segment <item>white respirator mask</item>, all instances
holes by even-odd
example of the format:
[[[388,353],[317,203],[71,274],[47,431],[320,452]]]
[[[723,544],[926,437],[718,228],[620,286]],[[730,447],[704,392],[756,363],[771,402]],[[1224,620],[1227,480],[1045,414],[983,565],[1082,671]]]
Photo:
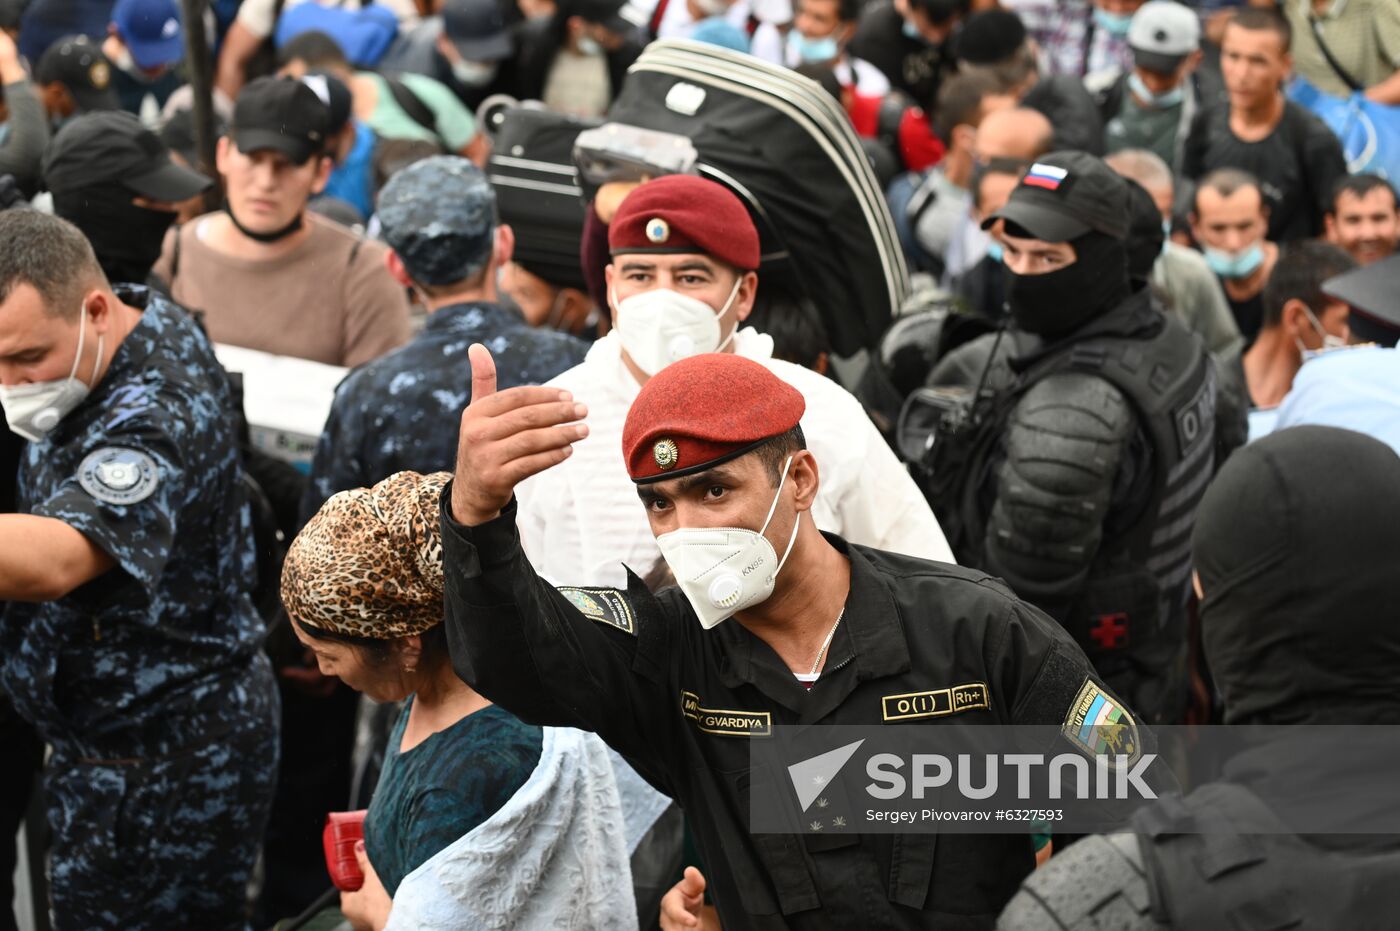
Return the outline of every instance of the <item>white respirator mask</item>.
[[[710,629],[734,614],[766,600],[773,593],[776,577],[794,546],[801,517],[800,512],[781,560],[764,534],[776,510],[792,459],[790,455],[784,465],[782,478],[762,527],[757,531],[739,528],[682,528],[657,537],[657,544],[680,589],[694,610],[703,628]]]
[[[738,324],[722,339],[719,321],[733,303],[743,278],[736,280],[727,300],[718,313],[705,302],[669,289],[648,290],[619,301],[614,290],[611,296],[617,313],[616,328],[623,347],[636,365],[647,375],[654,375],[672,363],[691,356],[720,351],[733,340]]]
[[[11,431],[32,442],[40,442],[70,413],[80,405],[90,392],[90,386],[76,377],[84,342],[87,312],[84,307],[80,312],[80,328],[78,346],[69,377],[44,382],[11,386],[0,386],[0,403]],[[99,332],[97,350],[91,380],[95,384],[104,349],[103,336]]]

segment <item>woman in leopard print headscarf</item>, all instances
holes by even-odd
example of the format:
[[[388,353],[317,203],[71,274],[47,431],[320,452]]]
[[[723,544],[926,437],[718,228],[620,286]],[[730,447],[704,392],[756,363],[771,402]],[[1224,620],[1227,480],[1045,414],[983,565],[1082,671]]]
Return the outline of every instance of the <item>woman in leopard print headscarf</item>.
[[[450,665],[443,627],[443,579],[439,500],[450,475],[402,472],[370,488],[342,492],[329,499],[293,542],[284,565],[281,594],[298,639],[314,653],[323,675],[340,677],[346,684],[380,702],[407,701],[391,735],[378,787],[365,822],[366,884],[356,893],[342,893],[342,912],[358,927],[383,928],[399,882],[421,864],[490,817],[525,783],[540,761],[542,733],[492,704],[458,678]]]

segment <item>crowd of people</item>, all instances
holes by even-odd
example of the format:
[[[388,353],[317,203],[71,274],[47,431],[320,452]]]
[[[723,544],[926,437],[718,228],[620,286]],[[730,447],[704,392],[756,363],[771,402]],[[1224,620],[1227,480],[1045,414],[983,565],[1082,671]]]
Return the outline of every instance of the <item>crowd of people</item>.
[[[9,900],[23,823],[41,926],[103,928],[1204,928],[1255,915],[1261,927],[1387,927],[1400,902],[1400,836],[1298,838],[1268,808],[1345,794],[1351,775],[1286,739],[1260,746],[1234,772],[1115,835],[771,835],[749,831],[749,743],[783,724],[886,724],[883,697],[939,692],[964,696],[910,722],[1051,725],[1092,754],[1069,720],[1087,701],[1129,724],[1400,724],[1400,653],[1391,604],[1400,549],[1400,198],[1375,151],[1357,153],[1293,93],[1299,84],[1389,108],[1400,139],[1400,4],[1392,0],[354,0],[11,0],[0,12],[0,746],[0,895]],[[805,260],[897,283],[902,305],[883,316],[792,281],[774,178],[647,167],[585,185],[580,168],[500,145],[501,113],[534,115],[572,133],[600,126],[654,41],[708,53],[726,75],[791,73],[851,142],[879,199],[867,216],[897,252],[876,270],[823,254]],[[345,369],[304,462],[255,440],[243,374],[220,363],[224,346]],[[329,812],[362,814],[356,885],[333,882],[321,831]],[[1255,835],[1244,858],[1232,834],[1177,830],[1192,817]],[[508,174],[523,165],[554,173],[531,200]],[[853,355],[840,320],[883,321]],[[665,107],[694,117],[702,95],[666,94]],[[0,929],[39,925],[3,908]]]

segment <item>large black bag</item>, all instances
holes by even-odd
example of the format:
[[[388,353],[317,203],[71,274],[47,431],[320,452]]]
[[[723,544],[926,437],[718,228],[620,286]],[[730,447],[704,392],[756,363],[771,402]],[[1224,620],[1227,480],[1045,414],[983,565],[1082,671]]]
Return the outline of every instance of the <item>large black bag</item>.
[[[581,119],[527,106],[517,106],[502,112],[495,136],[493,152],[487,164],[487,175],[497,195],[497,205],[501,221],[512,227],[516,238],[515,255],[521,263],[535,269],[548,269],[550,283],[584,288],[579,253],[586,209],[572,155],[575,139],[581,131],[597,126],[602,121]]]
[[[816,83],[752,56],[686,40],[664,40],[651,43],[631,68],[608,121],[687,136],[699,154],[698,174],[726,184],[746,202],[760,231],[763,255],[759,290],[778,289],[811,300],[819,310],[837,354],[848,356],[875,347],[908,290],[908,273],[884,196],[841,104]]]

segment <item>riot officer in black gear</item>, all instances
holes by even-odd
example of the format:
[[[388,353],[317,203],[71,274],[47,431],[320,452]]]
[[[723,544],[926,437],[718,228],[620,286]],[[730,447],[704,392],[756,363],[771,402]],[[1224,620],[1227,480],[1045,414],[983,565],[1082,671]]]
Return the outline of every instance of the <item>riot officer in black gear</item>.
[[[1169,795],[1134,815],[1130,831],[1081,838],[1028,878],[999,918],[999,931],[1182,931],[1203,928],[1383,929],[1395,927],[1400,908],[1400,835],[1396,835],[1394,728],[1400,721],[1400,629],[1394,622],[1394,567],[1400,563],[1400,459],[1384,443],[1364,434],[1332,427],[1298,426],[1276,432],[1233,453],[1201,503],[1193,542],[1205,656],[1223,698],[1225,724],[1249,727],[1248,746],[1225,762],[1221,777],[1184,796]]]
[[[921,447],[932,501],[960,562],[999,575],[1021,596],[1051,614],[1068,629],[1109,683],[1151,722],[1176,722],[1184,710],[1188,693],[1186,607],[1189,596],[1190,536],[1195,508],[1214,469],[1216,377],[1201,341],[1153,303],[1148,289],[1131,290],[1125,244],[1129,223],[1128,185],[1098,159],[1079,151],[1047,154],[1026,171],[1005,207],[986,221],[1005,248],[1008,320],[1002,333],[983,337],[940,360],[925,389],[910,400],[904,414],[931,400],[926,418],[934,436]],[[900,437],[906,452],[919,444]]]

